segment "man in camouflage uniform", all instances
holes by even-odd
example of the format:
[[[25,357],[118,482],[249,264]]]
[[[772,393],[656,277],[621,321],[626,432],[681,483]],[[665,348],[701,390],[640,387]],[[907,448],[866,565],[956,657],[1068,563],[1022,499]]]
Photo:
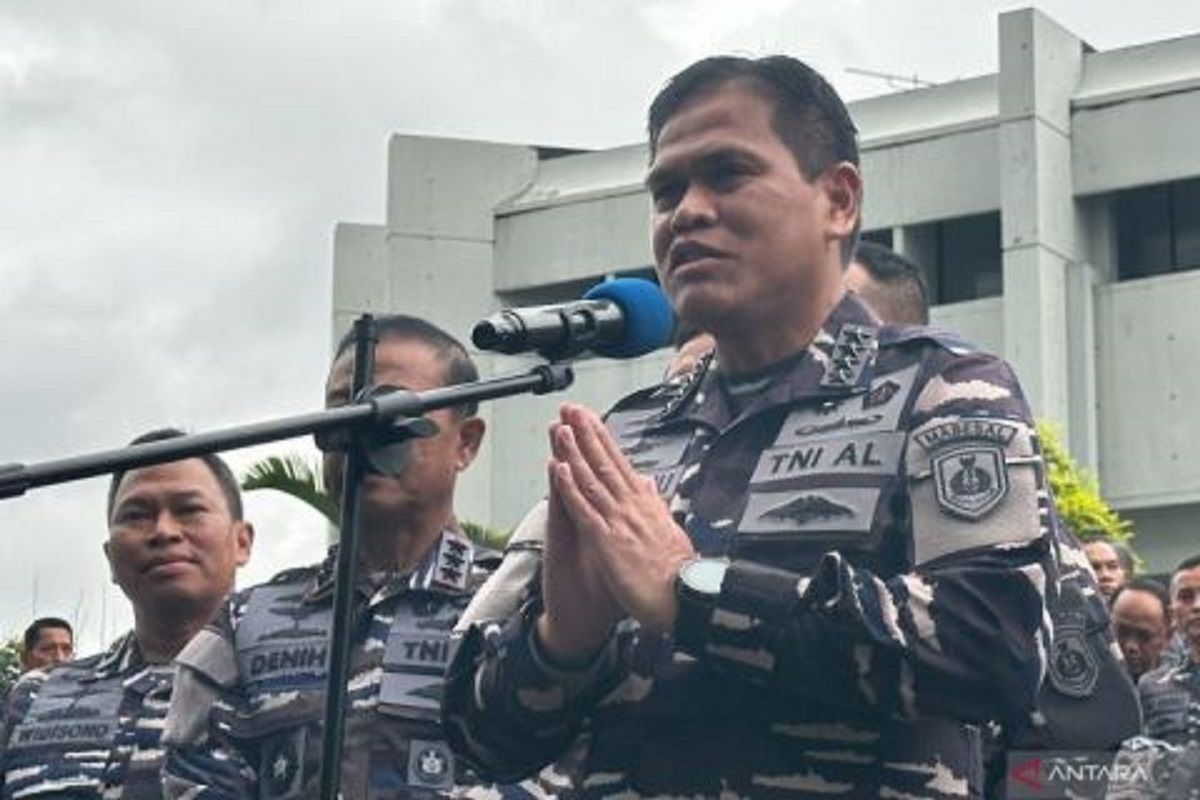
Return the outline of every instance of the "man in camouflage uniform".
[[[205,456],[113,475],[108,500],[109,537],[104,547],[114,579],[133,604],[135,626],[104,653],[64,664],[48,672],[33,669],[14,688],[4,715],[0,738],[3,749],[3,798],[55,796],[122,798],[160,798],[160,773],[163,757],[160,736],[172,689],[172,659],[216,611],[233,586],[236,568],[248,560],[254,530],[243,519],[238,483],[226,465],[218,456]],[[159,440],[183,435],[167,429],[137,438],[134,443]]]
[[[1050,576],[1052,515],[1029,410],[1008,365],[936,330],[883,326],[862,302],[845,293],[840,279],[857,231],[861,191],[854,128],[839,98],[818,74],[793,59],[707,58],[675,76],[650,108],[650,191],[654,206],[654,247],[660,280],[682,320],[714,334],[718,351],[684,382],[641,391],[618,403],[605,424],[585,408],[566,404],[550,432],[549,498],[544,511],[544,556],[531,600],[507,620],[482,620],[468,628],[448,678],[444,712],[453,747],[489,777],[512,780],[559,759],[543,776],[565,797],[714,796],[729,797],[967,797],[982,790],[980,729],[992,719],[1015,729],[1028,724],[1051,644],[1043,593]],[[1076,680],[1095,679],[1086,663]]]
[[[1183,561],[1173,575],[1170,588],[1171,612],[1175,629],[1187,646],[1185,657],[1177,662],[1165,664],[1141,677],[1138,686],[1144,712],[1144,731],[1147,736],[1163,740],[1173,745],[1200,744],[1200,555]]]
[[[1143,735],[1126,742],[1115,762],[1124,767],[1110,785],[1108,795],[1111,800],[1130,800],[1200,798],[1200,555],[1183,561],[1173,575],[1170,586],[1171,612],[1174,626],[1186,647],[1180,659],[1168,660],[1141,677],[1138,686],[1144,714]]]
[[[357,587],[341,789],[346,798],[442,796],[456,781],[455,762],[441,732],[438,712],[443,673],[450,656],[450,630],[469,597],[474,548],[453,517],[455,478],[474,460],[485,429],[473,406],[430,412],[437,432],[409,443],[408,466],[397,476],[369,474],[362,489],[361,560]],[[283,572],[265,584],[237,593],[216,620],[181,654],[178,687],[164,738],[171,750],[163,781],[168,797],[313,797],[318,790],[336,551],[332,549],[323,564]],[[419,391],[477,380],[475,367],[460,344],[437,327],[411,316],[377,318],[374,383]],[[328,381],[326,401],[330,407],[348,403],[354,358],[352,334],[340,344]],[[326,456],[327,482],[335,492],[341,490],[343,457]]]

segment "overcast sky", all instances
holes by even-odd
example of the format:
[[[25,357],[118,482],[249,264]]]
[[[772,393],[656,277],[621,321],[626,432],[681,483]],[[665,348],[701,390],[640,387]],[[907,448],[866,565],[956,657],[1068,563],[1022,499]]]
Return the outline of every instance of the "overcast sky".
[[[146,429],[170,424],[200,431],[309,409],[319,405],[329,336],[332,229],[337,221],[382,221],[386,139],[393,132],[599,148],[640,140],[645,104],[666,77],[696,57],[719,51],[797,54],[824,72],[848,99],[895,90],[884,81],[848,74],[849,66],[940,81],[995,71],[997,12],[1027,4],[968,0],[844,0],[833,4],[776,0],[378,0],[374,3],[291,0],[176,2],[0,0],[0,391],[0,461],[29,463],[119,445]],[[79,622],[81,651],[89,651],[130,624],[127,604],[108,580],[102,553],[105,481],[92,480],[0,502],[0,634],[18,633],[34,614],[59,614]],[[1100,50],[1200,32],[1200,4],[1192,0],[1142,0],[1133,14],[1126,0],[1065,0],[1035,4]],[[326,531],[318,516],[286,498],[250,495],[247,510],[260,531],[255,557],[242,582],[321,555]],[[307,449],[303,442],[230,455],[237,467],[264,453]]]

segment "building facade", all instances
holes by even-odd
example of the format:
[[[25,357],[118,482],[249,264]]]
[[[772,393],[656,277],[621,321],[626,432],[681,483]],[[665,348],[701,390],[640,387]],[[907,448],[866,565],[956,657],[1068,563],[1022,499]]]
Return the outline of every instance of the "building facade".
[[[864,234],[908,255],[925,269],[936,303],[932,317],[1014,363],[1036,414],[1056,421],[1075,457],[1098,474],[1105,497],[1137,526],[1136,546],[1151,570],[1164,570],[1200,549],[1200,432],[1200,51],[1200,35],[1099,53],[1039,11],[1021,10],[1000,15],[998,73],[852,103],[865,178]],[[466,341],[474,322],[500,307],[567,300],[611,275],[652,276],[648,227],[650,204],[641,184],[649,155],[644,144],[592,152],[573,152],[515,145],[397,135],[389,143],[387,219],[380,225],[339,224],[335,233],[332,324],[340,333],[363,311],[411,313],[429,317]],[[460,510],[466,518],[508,527],[545,491],[546,427],[560,399],[524,397],[487,403],[488,445],[462,485]],[[599,408],[660,376],[670,354],[662,352],[632,361],[580,360],[571,397]],[[484,374],[524,369],[534,360],[481,354]]]

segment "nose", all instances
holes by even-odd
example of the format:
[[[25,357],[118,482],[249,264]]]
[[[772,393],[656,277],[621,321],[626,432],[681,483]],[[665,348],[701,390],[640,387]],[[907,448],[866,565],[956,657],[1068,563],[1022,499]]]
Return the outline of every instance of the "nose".
[[[157,515],[151,540],[153,544],[158,545],[183,540],[183,527],[179,521],[169,510],[164,509]]]
[[[671,230],[675,233],[680,233],[711,225],[717,220],[716,208],[712,194],[703,186],[694,182],[689,184],[672,213],[671,224]]]

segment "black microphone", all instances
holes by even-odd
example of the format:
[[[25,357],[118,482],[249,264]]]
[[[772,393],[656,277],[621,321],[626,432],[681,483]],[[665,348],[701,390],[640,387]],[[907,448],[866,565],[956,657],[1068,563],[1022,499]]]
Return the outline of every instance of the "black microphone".
[[[511,354],[535,351],[547,358],[556,359],[572,356],[587,350],[612,358],[633,358],[650,352],[669,343],[673,325],[672,311],[663,293],[654,282],[633,278],[622,278],[598,284],[585,294],[584,299],[557,304],[503,310],[476,324],[472,332],[472,341],[479,349]]]

